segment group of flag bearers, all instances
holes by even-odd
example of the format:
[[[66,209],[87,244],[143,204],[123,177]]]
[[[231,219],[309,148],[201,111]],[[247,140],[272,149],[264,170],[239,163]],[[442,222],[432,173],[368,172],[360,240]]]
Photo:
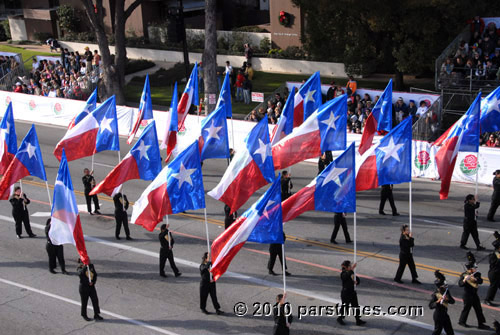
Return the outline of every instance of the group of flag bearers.
[[[226,271],[232,260],[247,241],[279,245],[284,258],[284,241],[283,224],[310,210],[333,212],[341,225],[339,214],[354,213],[354,260],[342,262],[342,304],[359,307],[355,288],[359,281],[355,271],[357,254],[356,233],[356,191],[409,182],[409,225],[403,229],[402,239],[408,240],[408,248],[412,249],[411,163],[412,133],[411,117],[406,119],[392,129],[392,81],[388,85],[369,117],[358,150],[353,142],[347,147],[347,94],[322,104],[319,72],[315,73],[286,103],[281,117],[271,138],[266,118],[256,124],[245,139],[244,146],[235,153],[219,183],[208,195],[226,204],[226,216],[231,216],[259,189],[268,184],[272,185],[253,205],[240,216],[210,245],[206,217],[205,194],[201,164],[204,159],[230,157],[227,118],[232,117],[227,75],[216,109],[201,122],[199,132],[192,131],[193,142],[184,147],[177,144],[176,135],[183,126],[190,107],[198,101],[196,64],[181,98],[177,102],[177,84],[174,91],[167,127],[160,146],[153,116],[148,77],[144,88],[137,118],[128,139],[130,145],[139,129],[143,128],[138,140],[124,158],[120,158],[115,98],[111,97],[97,107],[96,92],[89,98],[84,110],[72,120],[64,137],[56,146],[54,154],[61,162],[54,189],[49,234],[51,245],[74,244],[82,261],[80,279],[87,277],[91,289],[82,288],[82,316],[86,318],[83,307],[89,297],[98,304],[94,286],[97,275],[88,257],[68,166],[68,162],[106,150],[118,151],[119,164],[99,184],[86,193],[89,198],[101,192],[116,197],[115,203],[126,201],[117,216],[117,239],[122,223],[130,238],[126,216],[128,200],[122,193],[122,186],[127,180],[139,179],[152,181],[133,206],[131,222],[151,231],[166,218],[159,238],[165,253],[160,253],[160,274],[164,273],[165,259],[169,259],[176,276],[182,275],[176,268],[172,253],[173,239],[168,232],[168,215],[204,208],[207,240],[207,249],[200,266],[200,308],[206,313],[206,297],[211,295],[217,314],[221,314],[215,291],[215,283]],[[447,198],[453,169],[458,151],[478,151],[479,131],[491,131],[490,113],[499,111],[497,99],[500,87],[482,101],[480,93],[465,115],[437,141],[441,146],[436,157],[442,184],[440,195],[443,200]],[[0,199],[7,199],[12,185],[25,176],[34,175],[48,183],[34,124],[17,150],[12,108],[10,104],[0,126],[3,142],[0,148],[1,167]],[[274,172],[332,151],[342,153],[329,164],[306,186],[289,197],[282,198],[280,175]],[[400,267],[394,281],[400,282],[405,265],[409,264],[414,283],[418,281],[411,253],[400,257]],[[278,298],[277,307],[286,300],[285,263],[283,259],[284,296]],[[289,322],[280,322],[276,334],[289,332]],[[168,164],[162,169],[160,148],[166,148]],[[450,295],[441,293],[441,300],[451,304]],[[373,137],[377,133],[386,135],[373,145]],[[365,323],[356,315],[358,326]],[[342,315],[337,321],[345,325]],[[98,307],[95,318],[100,319]],[[483,122],[490,122],[483,130]]]

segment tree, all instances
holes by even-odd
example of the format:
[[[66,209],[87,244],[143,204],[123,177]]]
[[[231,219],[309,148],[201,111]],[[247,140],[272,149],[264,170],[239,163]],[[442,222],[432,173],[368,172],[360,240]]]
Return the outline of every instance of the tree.
[[[125,10],[125,0],[115,0],[114,18],[111,18],[114,23],[115,55],[114,60],[110,52],[108,39],[104,27],[104,13],[102,0],[95,0],[95,8],[92,0],[82,0],[83,4],[91,26],[95,33],[101,57],[101,64],[103,75],[103,81],[105,92],[101,92],[106,98],[115,94],[117,104],[125,104],[125,98],[123,88],[125,83],[124,79],[125,75],[126,53],[125,25],[126,21],[132,13],[144,0],[135,0]]]
[[[216,61],[217,53],[216,13],[216,0],[205,0],[205,46],[202,58],[205,95],[207,99],[211,94],[216,95],[217,93],[217,82],[216,69],[217,65]],[[210,104],[208,98],[206,104],[206,109],[208,113],[212,112],[215,108],[215,104]]]

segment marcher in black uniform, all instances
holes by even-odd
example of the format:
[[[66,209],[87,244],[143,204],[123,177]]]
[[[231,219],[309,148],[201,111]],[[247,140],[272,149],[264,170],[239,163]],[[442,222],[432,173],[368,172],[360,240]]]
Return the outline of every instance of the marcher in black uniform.
[[[113,198],[115,208],[115,212],[114,212],[116,224],[115,234],[116,240],[120,240],[119,234],[120,236],[121,226],[123,225],[127,240],[131,240],[129,228],[128,223],[128,216],[126,211],[129,206],[129,202],[125,194],[119,193],[115,194]]]
[[[493,328],[494,326],[495,333],[491,334],[494,335],[500,335],[500,324],[499,322],[495,320],[493,323]]]
[[[436,281],[435,279],[435,284],[437,288],[433,294],[429,304],[429,308],[434,310],[433,316],[434,322],[434,330],[432,335],[441,335],[442,330],[444,329],[447,335],[454,335],[452,324],[450,318],[448,314],[448,305],[455,303],[448,286],[446,282],[445,276],[440,273],[438,269],[435,272]]]
[[[236,211],[231,214],[230,213],[231,209],[230,206],[226,205],[224,206],[225,218],[224,222],[225,226],[225,229],[229,228],[231,225],[231,224],[235,222],[237,217],[237,213]]]
[[[281,181],[281,195],[282,201],[286,200],[288,198],[292,195],[291,190],[293,187],[293,185],[291,181],[291,174],[289,174],[287,170],[282,172]]]
[[[60,267],[63,274],[68,274],[65,269],[64,250],[62,245],[53,245],[51,239],[50,241],[49,233],[51,225],[51,219],[49,218],[46,223],[45,232],[47,240],[46,249],[48,254],[49,262],[49,271],[54,274],[56,273],[55,269],[57,265],[56,264],[56,257]]]
[[[467,271],[461,274],[459,281],[459,286],[464,288],[464,293],[463,298],[464,306],[459,319],[459,325],[467,328],[470,327],[466,322],[471,308],[474,308],[478,322],[478,329],[490,329],[490,327],[485,324],[486,321],[482,309],[479,297],[477,293],[479,285],[483,283],[483,279],[481,277],[481,273],[477,272],[477,266],[474,261],[470,261],[465,264]]]
[[[287,270],[286,260],[287,259],[283,260],[282,248],[282,244],[276,243],[272,243],[269,248],[270,256],[270,258],[268,262],[268,266],[269,274],[273,275],[277,275],[273,270],[276,259],[277,255],[278,256],[281,264],[281,267],[283,267],[283,262],[285,262],[285,270]],[[291,275],[288,271],[284,271],[286,276],[290,276]],[[284,243],[286,240],[286,236],[284,232],[283,235]]]
[[[88,168],[84,168],[84,176],[82,177],[82,181],[84,185],[84,192],[86,200],[87,206],[88,211],[90,215],[92,215],[91,206],[91,201],[95,202],[94,203],[95,209],[94,214],[101,214],[98,209],[100,209],[98,200],[97,195],[94,195],[90,196],[89,194],[96,185],[96,184],[95,180],[93,176],[93,170],[91,173]]]
[[[345,324],[344,320],[347,315],[348,308],[354,312],[356,321],[356,324],[360,326],[366,323],[365,321],[361,320],[360,310],[356,291],[355,286],[359,285],[360,281],[359,277],[355,275],[353,270],[357,267],[357,263],[351,264],[350,260],[345,260],[342,264],[342,271],[340,276],[342,283],[342,289],[341,293],[342,307],[341,315],[337,318],[337,322],[342,325],[346,325]]]
[[[167,258],[171,267],[174,273],[175,277],[181,276],[181,274],[176,266],[174,259],[173,252],[173,247],[175,242],[171,234],[168,229],[170,225],[162,224],[161,229],[159,236],[159,240],[161,245],[159,257],[159,268],[160,276],[167,277],[164,270]]]
[[[80,259],[78,261],[79,265],[77,269],[77,272],[80,278],[79,291],[81,298],[81,316],[87,321],[92,321],[87,315],[87,305],[89,297],[90,297],[94,311],[94,320],[104,320],[100,315],[99,303],[95,287],[95,285],[97,278],[97,274],[93,264],[86,265],[82,263]]]
[[[290,310],[285,307],[286,292],[285,294],[278,294],[276,298],[276,302],[273,307],[274,325],[273,331],[273,335],[290,335],[290,324],[292,323],[293,317],[291,314],[287,316]]]
[[[218,302],[216,292],[216,283],[212,279],[211,275],[210,270],[212,264],[208,257],[208,252],[205,252],[202,258],[202,262],[199,267],[200,271],[201,278],[200,285],[200,308],[202,312],[206,314],[210,314],[206,309],[206,304],[209,293],[214,307],[218,316],[224,313],[220,308],[220,304]]]
[[[476,216],[476,209],[480,207],[480,202],[476,202],[474,195],[468,194],[465,199],[464,204],[464,212],[463,231],[460,244],[460,248],[468,250],[466,246],[469,235],[471,235],[477,247],[478,251],[486,249],[481,246],[479,241],[477,225]]]
[[[487,293],[484,303],[490,306],[497,306],[493,302],[495,298],[497,291],[500,286],[500,239],[496,239],[492,244],[495,250],[494,252],[489,255],[489,262],[490,266],[489,268],[488,277],[490,281],[490,286]],[[496,232],[495,236],[498,236],[498,232]]]
[[[401,228],[401,234],[399,244],[400,244],[399,265],[394,281],[399,283],[403,283],[401,279],[407,264],[409,268],[412,276],[412,283],[417,284],[422,284],[417,280],[418,276],[413,257],[414,237],[413,239],[412,234],[409,229],[408,225],[403,225]]]
[[[487,220],[493,222],[495,222],[494,217],[497,209],[500,204],[500,170],[496,170],[493,174],[495,175],[492,184],[494,190],[492,194],[492,198],[490,208],[487,215]]]
[[[397,212],[397,209],[394,202],[393,191],[392,193],[393,185],[391,184],[381,185],[381,199],[379,207],[379,214],[384,215],[386,215],[384,211],[385,203],[388,199],[392,210],[393,216],[397,216],[401,215]]]
[[[337,212],[335,212],[334,221],[334,229],[331,236],[330,242],[334,244],[338,244],[335,240],[337,236],[340,226],[342,226],[343,231],[346,242],[347,243],[352,243],[347,227],[346,219],[345,217],[345,213]]]
[[[25,230],[30,238],[36,237],[36,234],[33,233],[31,228],[27,206],[30,202],[25,193],[21,193],[21,189],[18,185],[17,187],[15,187],[13,196],[9,200],[12,206],[12,215],[15,221],[15,226],[17,238],[20,239],[22,238],[22,223],[24,223]]]
[[[318,161],[318,176],[333,160],[332,153],[331,151],[327,151],[321,155]]]

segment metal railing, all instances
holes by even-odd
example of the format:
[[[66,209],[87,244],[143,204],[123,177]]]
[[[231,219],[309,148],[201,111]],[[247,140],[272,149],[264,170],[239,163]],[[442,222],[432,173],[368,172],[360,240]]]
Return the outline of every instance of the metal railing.
[[[443,114],[442,116],[441,96],[429,107],[425,115],[418,117],[413,124],[412,129],[412,135],[414,140],[433,141],[439,137],[442,121]]]
[[[440,71],[437,75],[438,77],[438,82],[441,90],[445,90],[449,89],[454,90],[459,90],[471,92],[482,90],[487,92],[491,91],[500,84],[499,80],[496,76],[497,69],[486,69],[483,71],[479,71],[475,68],[465,67],[454,67],[450,73]],[[493,75],[488,71],[495,71]]]
[[[272,101],[274,98],[276,93],[279,93],[283,98],[284,96],[285,89],[286,87],[286,83],[285,83],[281,85],[269,95],[266,97],[264,97],[264,101],[259,104],[255,107],[246,115],[244,119],[248,120],[253,110],[257,111],[262,107],[266,111],[267,111],[267,107],[268,101]],[[290,98],[290,97],[291,96],[287,97]]]
[[[441,66],[448,57],[454,56],[462,40],[469,41],[470,37],[470,28],[468,24],[443,51],[437,58],[435,62],[435,86],[436,90],[440,89],[439,84],[439,75]]]

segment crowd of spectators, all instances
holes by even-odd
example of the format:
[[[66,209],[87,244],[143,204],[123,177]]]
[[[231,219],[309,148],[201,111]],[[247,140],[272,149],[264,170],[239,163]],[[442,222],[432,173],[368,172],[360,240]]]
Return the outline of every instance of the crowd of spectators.
[[[8,73],[14,70],[20,66],[19,62],[17,60],[14,56],[8,56],[0,55],[0,77],[3,77]]]
[[[50,60],[45,59],[38,62],[34,58],[32,71],[29,73],[29,77],[17,82],[12,88],[14,92],[43,96],[65,98],[80,100],[86,100],[96,87],[100,77],[99,65],[101,60],[97,50],[93,52],[86,46],[83,56],[77,51],[71,52],[67,49],[61,48],[60,60],[54,62]]]
[[[500,132],[495,132],[493,133],[485,133],[480,136],[480,145],[482,146],[500,148]]]
[[[440,70],[440,84],[445,87],[450,86],[460,86],[468,84],[472,81],[475,84],[493,85],[500,81],[500,31],[494,22],[489,22],[486,26],[482,18],[477,16],[467,22],[470,24],[470,41],[462,40],[459,45],[455,53],[450,55],[443,63]]]

